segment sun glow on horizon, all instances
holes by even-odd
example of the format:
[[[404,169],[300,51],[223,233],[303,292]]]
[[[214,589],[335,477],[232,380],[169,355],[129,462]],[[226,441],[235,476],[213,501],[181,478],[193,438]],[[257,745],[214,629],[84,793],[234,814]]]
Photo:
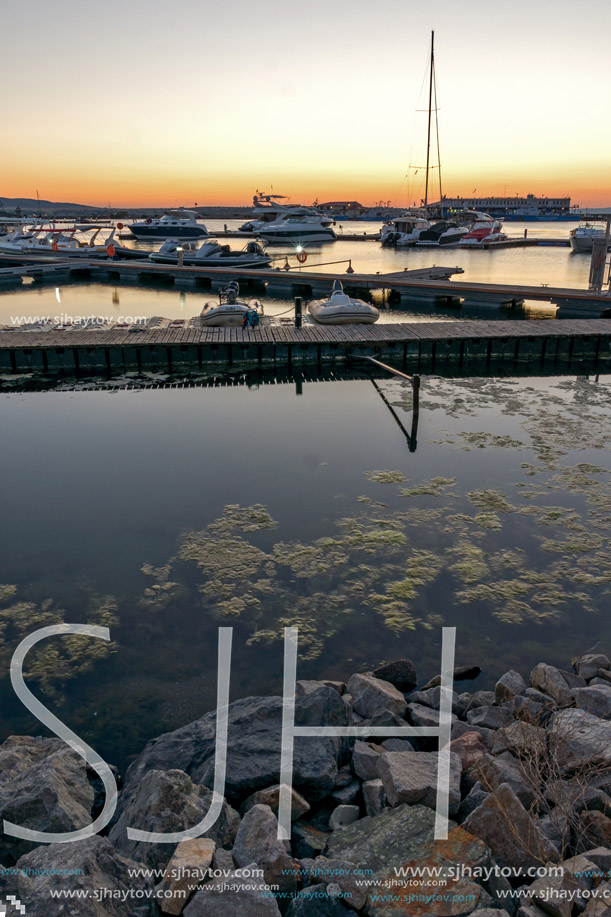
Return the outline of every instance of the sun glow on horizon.
[[[281,0],[261,0],[257,5],[235,0],[230,10],[197,0],[169,9],[158,0],[133,0],[128,6],[108,0],[103,9],[86,10],[72,0],[59,0],[53,6],[34,0],[26,9],[12,5],[3,15],[6,44],[0,66],[3,85],[11,87],[0,104],[3,128],[2,196],[40,198],[105,206],[248,205],[256,188],[287,194],[295,202],[351,198],[369,206],[383,199],[401,207],[421,199],[427,116],[421,112],[431,29],[435,27],[443,190],[450,196],[526,195],[569,196],[581,206],[611,206],[611,179],[608,166],[611,126],[600,114],[603,99],[597,91],[611,76],[604,21],[610,18],[607,2],[594,0],[587,21],[565,0],[515,1],[512,8],[489,7],[484,21],[474,7],[440,0],[433,15],[395,0],[379,0],[374,9],[364,0],[310,0],[307,9],[288,14]],[[579,43],[588,47],[588,57],[575,57]],[[437,194],[437,175],[431,174],[432,195]],[[30,28],[34,9],[38,28]]]

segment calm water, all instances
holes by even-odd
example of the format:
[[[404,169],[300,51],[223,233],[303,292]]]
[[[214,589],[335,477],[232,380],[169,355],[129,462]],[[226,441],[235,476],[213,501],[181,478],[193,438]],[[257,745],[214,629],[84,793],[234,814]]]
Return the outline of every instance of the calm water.
[[[436,265],[461,267],[464,271],[461,279],[483,282],[514,282],[536,286],[543,284],[587,289],[590,259],[589,255],[575,254],[568,247],[548,246],[486,251],[472,251],[461,249],[439,250],[419,248],[399,249],[384,248],[377,242],[357,242],[339,238],[335,243],[307,245],[308,260],[301,272],[305,275],[313,268],[341,278],[350,260],[355,272],[385,273]],[[10,324],[14,316],[103,315],[114,320],[126,317],[162,315],[173,318],[187,318],[199,313],[205,303],[216,297],[207,290],[181,292],[170,287],[104,284],[69,283],[58,287],[32,285],[0,293],[0,324]],[[380,321],[450,319],[465,317],[508,317],[506,312],[485,307],[457,310],[414,305],[383,307]],[[568,223],[528,224],[529,235],[545,237],[566,238],[573,224]],[[292,300],[268,297],[263,299],[266,312],[271,315],[279,315],[292,310]],[[527,303],[525,313],[528,317],[551,318],[555,315],[555,308],[539,303]],[[345,233],[374,232],[381,224],[355,222],[343,224]],[[269,250],[282,265],[287,254],[294,255],[293,246],[270,246]],[[513,222],[505,227],[509,235],[522,235],[525,227]],[[160,243],[126,242],[123,244],[154,251]],[[207,221],[208,230],[223,229],[223,221]],[[233,248],[242,249],[247,239],[230,240]],[[237,228],[242,221],[227,221],[228,228]],[[260,298],[260,293],[246,295]]]
[[[410,454],[403,435],[370,381],[305,382],[301,395],[294,384],[130,391],[50,392],[0,395],[1,475],[0,595],[1,735],[41,729],[12,699],[6,674],[11,653],[21,637],[38,626],[59,621],[106,623],[112,631],[112,653],[95,641],[53,640],[31,661],[32,687],[40,697],[109,761],[124,766],[149,737],[195,718],[215,705],[217,626],[235,626],[232,696],[280,690],[283,625],[298,623],[301,633],[300,676],[343,678],[388,659],[411,656],[424,679],[438,671],[442,623],[458,627],[457,663],[481,663],[485,672],[477,685],[488,686],[510,666],[525,672],[540,659],[563,665],[598,642],[610,649],[611,627],[607,609],[611,567],[607,539],[611,510],[609,441],[611,437],[610,379],[585,378],[448,380],[423,378],[418,449]],[[411,422],[410,391],[395,379],[379,383],[408,428]]]

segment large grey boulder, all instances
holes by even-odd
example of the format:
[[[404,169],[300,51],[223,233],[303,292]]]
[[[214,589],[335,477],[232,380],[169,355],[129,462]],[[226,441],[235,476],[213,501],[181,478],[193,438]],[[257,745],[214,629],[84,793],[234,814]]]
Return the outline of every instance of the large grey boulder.
[[[337,859],[330,859],[324,856],[320,856],[315,859],[310,871],[311,878],[317,882],[340,885],[342,899],[347,906],[354,910],[360,910],[365,904],[367,897],[366,887],[361,883],[368,878],[366,872],[356,864]]]
[[[290,850],[290,842],[278,840],[278,820],[268,805],[256,804],[246,813],[240,824],[233,848],[233,859],[237,867],[244,867],[252,863],[264,868],[272,864],[280,857],[285,857]]]
[[[17,865],[23,874],[11,876],[4,892],[15,894],[25,907],[28,917],[69,917],[153,917],[157,912],[152,896],[153,888],[152,880],[141,875],[141,865],[119,855],[107,838],[95,836],[82,841],[66,844],[43,845],[21,858]],[[89,897],[70,901],[64,898],[52,897],[52,893],[66,891],[87,893]],[[108,890],[105,898],[96,901],[91,895],[98,888]],[[151,892],[151,898],[147,901],[146,892]]]
[[[351,763],[352,769],[356,776],[363,780],[375,779],[378,775],[377,770],[377,761],[382,751],[380,747],[363,741],[357,740],[355,743]]]
[[[559,764],[567,771],[575,770],[589,765],[611,765],[611,722],[597,717],[584,711],[576,709],[568,709],[555,713],[551,721],[549,739],[550,747],[557,756]]]
[[[407,705],[402,693],[391,683],[367,674],[355,674],[350,679],[347,685],[347,691],[352,696],[354,709],[361,717],[370,718],[386,710],[402,718],[406,710]]]
[[[484,802],[467,817],[463,824],[463,828],[483,840],[490,848],[496,859],[513,868],[537,866],[548,861],[557,862],[559,858],[558,851],[525,809],[516,795],[508,784],[501,784]]]
[[[611,718],[611,684],[606,685],[592,685],[588,687],[574,689],[575,706],[602,719],[607,719]]]
[[[198,892],[184,910],[185,917],[254,917],[281,917],[281,913],[272,890],[265,880],[257,875],[257,867],[253,863],[251,870],[247,867],[242,873],[234,872],[220,879],[206,884],[206,889]],[[227,884],[233,888],[229,894],[226,889]]]
[[[228,750],[225,795],[233,803],[240,802],[255,791],[279,783],[281,732],[283,704],[281,697],[249,697],[229,704]],[[151,741],[128,770],[120,802],[121,807],[134,795],[143,776],[149,770],[166,770],[178,768],[186,772],[195,782],[213,788],[216,733],[216,712],[210,712],[195,722]],[[339,766],[349,762],[353,740],[332,737],[322,738],[295,738],[294,751],[293,786],[304,793],[310,802],[323,797],[333,789]],[[317,684],[296,697],[295,712],[295,725],[312,726],[348,726],[352,723],[349,710],[336,690],[326,685]]]
[[[409,696],[409,701],[410,705],[415,704],[431,708],[437,711],[440,709],[442,688],[438,686],[415,692]],[[454,691],[450,692],[452,712],[458,716],[462,715],[466,711],[467,704],[463,698]]]
[[[173,854],[175,845],[130,840],[127,835],[127,827],[149,832],[170,833],[188,830],[200,823],[209,810],[213,794],[207,787],[194,783],[188,775],[179,770],[158,771],[154,770],[146,773],[137,788],[136,794],[121,809],[120,816],[111,829],[109,836],[116,849],[125,856],[154,868],[163,868]],[[199,836],[211,838],[220,847],[232,847],[240,820],[238,813],[225,802],[220,816],[214,826]]]
[[[373,671],[373,675],[380,680],[388,682],[402,692],[408,693],[414,689],[417,685],[417,675],[415,667],[412,661],[407,659],[387,663],[379,666]]]
[[[430,894],[426,878],[421,878],[422,886],[417,885],[417,880],[402,887],[395,885],[384,887],[385,882],[396,883],[397,875],[395,870],[403,868],[421,868],[425,876],[426,870],[454,866],[458,875],[462,864],[473,869],[487,865],[490,861],[490,852],[484,843],[450,822],[447,840],[434,840],[435,813],[429,807],[403,805],[389,809],[374,817],[365,817],[354,824],[333,833],[330,838],[326,856],[366,866],[371,871],[366,877],[375,884],[367,890],[368,896],[364,911],[370,917],[395,917],[399,914],[415,912],[413,900],[409,900],[410,894]],[[476,908],[492,905],[492,899],[478,883],[467,877],[448,878],[448,883],[444,890],[453,895],[452,910],[448,912],[448,901],[427,901],[426,917],[446,917],[450,913],[455,917],[470,913]],[[385,898],[390,887],[393,893],[390,900],[375,900],[377,896]]]
[[[491,792],[495,790],[503,783],[507,783],[526,808],[530,808],[535,799],[535,791],[527,777],[519,761],[509,753],[505,752],[501,755],[495,756],[488,755],[479,759],[464,776],[465,787],[470,790],[478,781],[484,790]]]
[[[467,711],[466,717],[469,724],[490,729],[498,729],[510,725],[513,720],[512,711],[506,707],[490,706],[481,706]]]
[[[495,697],[497,704],[501,704],[508,700],[510,700],[517,696],[523,695],[528,687],[522,675],[514,670],[510,670],[503,675],[497,682],[495,688]]]
[[[378,774],[383,783],[385,793],[390,805],[395,806],[401,803],[415,804],[419,803],[434,809],[437,803],[438,764],[439,756],[437,752],[386,752],[378,759]],[[450,752],[449,800],[449,812],[452,816],[457,812],[461,801],[460,784],[462,769],[461,761],[458,755]]]
[[[407,717],[410,723],[415,726],[438,727],[440,715],[439,710],[420,704],[410,702],[407,707]],[[451,718],[452,730],[455,724],[459,722],[456,715],[452,713]]]
[[[496,755],[509,751],[517,757],[540,758],[547,756],[548,751],[546,730],[536,725],[523,721],[516,721],[509,726],[502,728],[497,731],[491,754]]]
[[[36,737],[10,737],[0,747],[0,818],[25,828],[52,833],[62,833],[84,828],[92,822],[92,810],[94,803],[94,792],[86,764],[83,759],[59,739]],[[9,866],[23,854],[33,849],[36,845],[1,832],[0,837],[0,862]]]
[[[533,668],[530,677],[530,683],[532,688],[536,689],[549,696],[561,706],[567,706],[571,704],[573,699],[573,693],[567,684],[561,673],[557,668],[544,663],[540,663]]]
[[[241,808],[241,812],[245,813],[255,805],[260,804],[269,806],[277,817],[278,813],[280,790],[280,784],[275,785],[258,791],[254,793],[246,799]],[[310,805],[304,797],[293,789],[290,790],[291,801],[291,820],[294,821],[307,813],[310,809]]]
[[[599,669],[608,670],[611,666],[611,662],[606,654],[586,654],[573,660],[573,666],[577,674],[587,680],[593,678],[598,675]]]

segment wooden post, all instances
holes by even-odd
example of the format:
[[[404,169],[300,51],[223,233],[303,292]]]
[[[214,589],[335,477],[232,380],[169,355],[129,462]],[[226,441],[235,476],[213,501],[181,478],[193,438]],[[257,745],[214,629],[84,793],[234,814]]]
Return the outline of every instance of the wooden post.
[[[295,328],[302,328],[302,297],[298,296],[295,299]]]

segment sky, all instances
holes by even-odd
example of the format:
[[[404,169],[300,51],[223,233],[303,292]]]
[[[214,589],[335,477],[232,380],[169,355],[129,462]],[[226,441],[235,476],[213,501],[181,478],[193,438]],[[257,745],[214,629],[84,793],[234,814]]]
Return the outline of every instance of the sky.
[[[97,5],[66,0],[29,0],[28,4],[4,3],[1,16],[0,92],[0,197],[30,197],[114,206],[249,205],[255,190],[285,194],[294,202],[356,199],[368,205],[383,200],[399,206],[421,201],[426,149],[427,70],[431,29],[435,34],[442,183],[446,195],[568,195],[580,206],[611,206],[611,121],[606,112],[611,82],[611,4],[606,0],[513,0],[505,3],[447,0],[425,3],[408,0],[181,0],[105,0]],[[438,189],[436,169],[431,175],[434,199]]]

